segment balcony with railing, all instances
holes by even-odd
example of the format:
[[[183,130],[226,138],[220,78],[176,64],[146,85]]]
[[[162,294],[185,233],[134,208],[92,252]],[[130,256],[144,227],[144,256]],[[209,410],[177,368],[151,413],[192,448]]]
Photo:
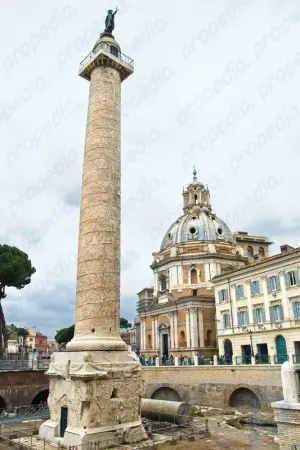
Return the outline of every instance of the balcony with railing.
[[[89,79],[90,70],[93,66],[97,66],[98,56],[100,56],[100,60],[113,61],[117,64],[119,63],[119,66],[122,80],[126,78],[129,74],[133,72],[134,67],[134,63],[133,59],[128,56],[124,54],[119,50],[117,46],[104,42],[100,42],[93,51],[92,50],[80,64],[79,71],[80,75],[85,78]]]

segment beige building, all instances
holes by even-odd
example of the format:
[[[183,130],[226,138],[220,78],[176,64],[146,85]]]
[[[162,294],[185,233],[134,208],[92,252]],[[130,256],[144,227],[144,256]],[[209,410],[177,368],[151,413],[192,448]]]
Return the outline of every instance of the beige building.
[[[239,360],[247,363],[251,363],[251,355],[255,357],[257,362],[272,362],[283,363],[289,356],[300,363],[300,284],[299,280],[300,260],[300,248],[295,249],[286,245],[281,247],[281,253],[267,258],[245,267],[218,275],[212,280],[215,288],[217,335],[220,354],[228,354],[236,356]]]
[[[138,312],[139,316],[133,331],[137,337],[135,347],[137,352],[147,356],[164,355],[168,358],[182,355],[191,356],[199,354],[209,357],[217,353],[214,286],[211,279],[224,272],[242,268],[250,262],[268,256],[269,241],[264,237],[249,236],[247,232],[232,233],[228,227],[212,210],[209,189],[198,181],[196,172],[194,169],[193,180],[183,192],[183,214],[169,228],[163,237],[159,251],[154,253],[151,267],[154,277],[154,287],[143,289],[138,295]]]

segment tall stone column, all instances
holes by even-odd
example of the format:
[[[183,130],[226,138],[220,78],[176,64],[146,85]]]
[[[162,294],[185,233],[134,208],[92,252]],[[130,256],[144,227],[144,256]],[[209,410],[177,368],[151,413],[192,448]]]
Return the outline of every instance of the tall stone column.
[[[48,402],[50,417],[40,428],[40,437],[50,440],[54,438],[64,446],[80,446],[89,442],[97,442],[99,448],[103,448],[109,440],[123,444],[140,441],[146,437],[140,415],[140,402],[143,386],[140,363],[135,356],[127,352],[127,346],[120,337],[120,186],[120,150],[121,82],[133,73],[133,61],[121,54],[119,45],[111,34],[104,34],[97,42],[92,52],[82,63],[80,69],[80,76],[90,81],[90,87],[82,184],[79,237],[75,326],[75,336],[67,346],[67,352],[58,352],[53,355],[47,374],[50,378],[50,385]]]

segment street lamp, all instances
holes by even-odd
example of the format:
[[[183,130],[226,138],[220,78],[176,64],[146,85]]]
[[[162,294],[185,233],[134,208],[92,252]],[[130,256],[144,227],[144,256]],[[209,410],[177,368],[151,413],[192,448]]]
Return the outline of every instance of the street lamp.
[[[253,358],[254,354],[253,347],[252,334],[252,330],[250,329],[249,331],[251,347],[251,355]]]

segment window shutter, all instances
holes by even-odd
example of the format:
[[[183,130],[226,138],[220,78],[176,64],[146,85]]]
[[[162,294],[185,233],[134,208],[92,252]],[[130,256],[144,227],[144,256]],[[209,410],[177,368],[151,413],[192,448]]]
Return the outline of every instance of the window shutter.
[[[239,297],[239,293],[238,286],[235,286],[235,293],[237,300]]]
[[[249,323],[249,316],[248,311],[245,311],[245,321],[246,323],[244,324],[248,325]]]
[[[257,309],[253,309],[253,323],[256,324],[257,324],[258,320],[257,319]]]
[[[266,309],[262,308],[262,322],[265,323],[265,310]]]
[[[238,324],[240,327],[241,325],[241,313],[239,312],[237,312]]]
[[[295,302],[292,303],[293,309],[293,311],[294,319],[298,318],[297,317],[297,303]]]
[[[271,292],[272,290],[271,282],[271,278],[267,278],[267,288],[268,292]]]
[[[251,292],[251,296],[254,296],[255,295],[254,284],[255,283],[251,282],[250,287]]]
[[[273,307],[269,307],[270,315],[270,321],[273,322],[274,322],[274,318]]]
[[[300,282],[299,277],[299,271],[297,270],[293,273],[295,274],[295,278],[296,284],[299,284],[299,280]]]
[[[291,286],[290,281],[289,273],[286,273],[284,274],[286,287],[289,288]]]
[[[261,293],[260,292],[260,282],[258,281],[256,282],[257,290],[257,294]]]
[[[284,316],[283,307],[282,305],[279,305],[280,316],[280,320],[283,321],[284,320]]]
[[[278,275],[276,277],[276,289],[280,289],[280,279]]]
[[[222,302],[221,297],[221,291],[219,291],[218,294],[219,299],[219,303],[221,303]]]
[[[223,327],[225,330],[226,326],[226,314],[224,314],[223,317]]]
[[[228,291],[226,288],[224,291],[224,300],[228,300]]]
[[[241,284],[240,289],[240,293],[242,298],[244,298],[244,288]]]

